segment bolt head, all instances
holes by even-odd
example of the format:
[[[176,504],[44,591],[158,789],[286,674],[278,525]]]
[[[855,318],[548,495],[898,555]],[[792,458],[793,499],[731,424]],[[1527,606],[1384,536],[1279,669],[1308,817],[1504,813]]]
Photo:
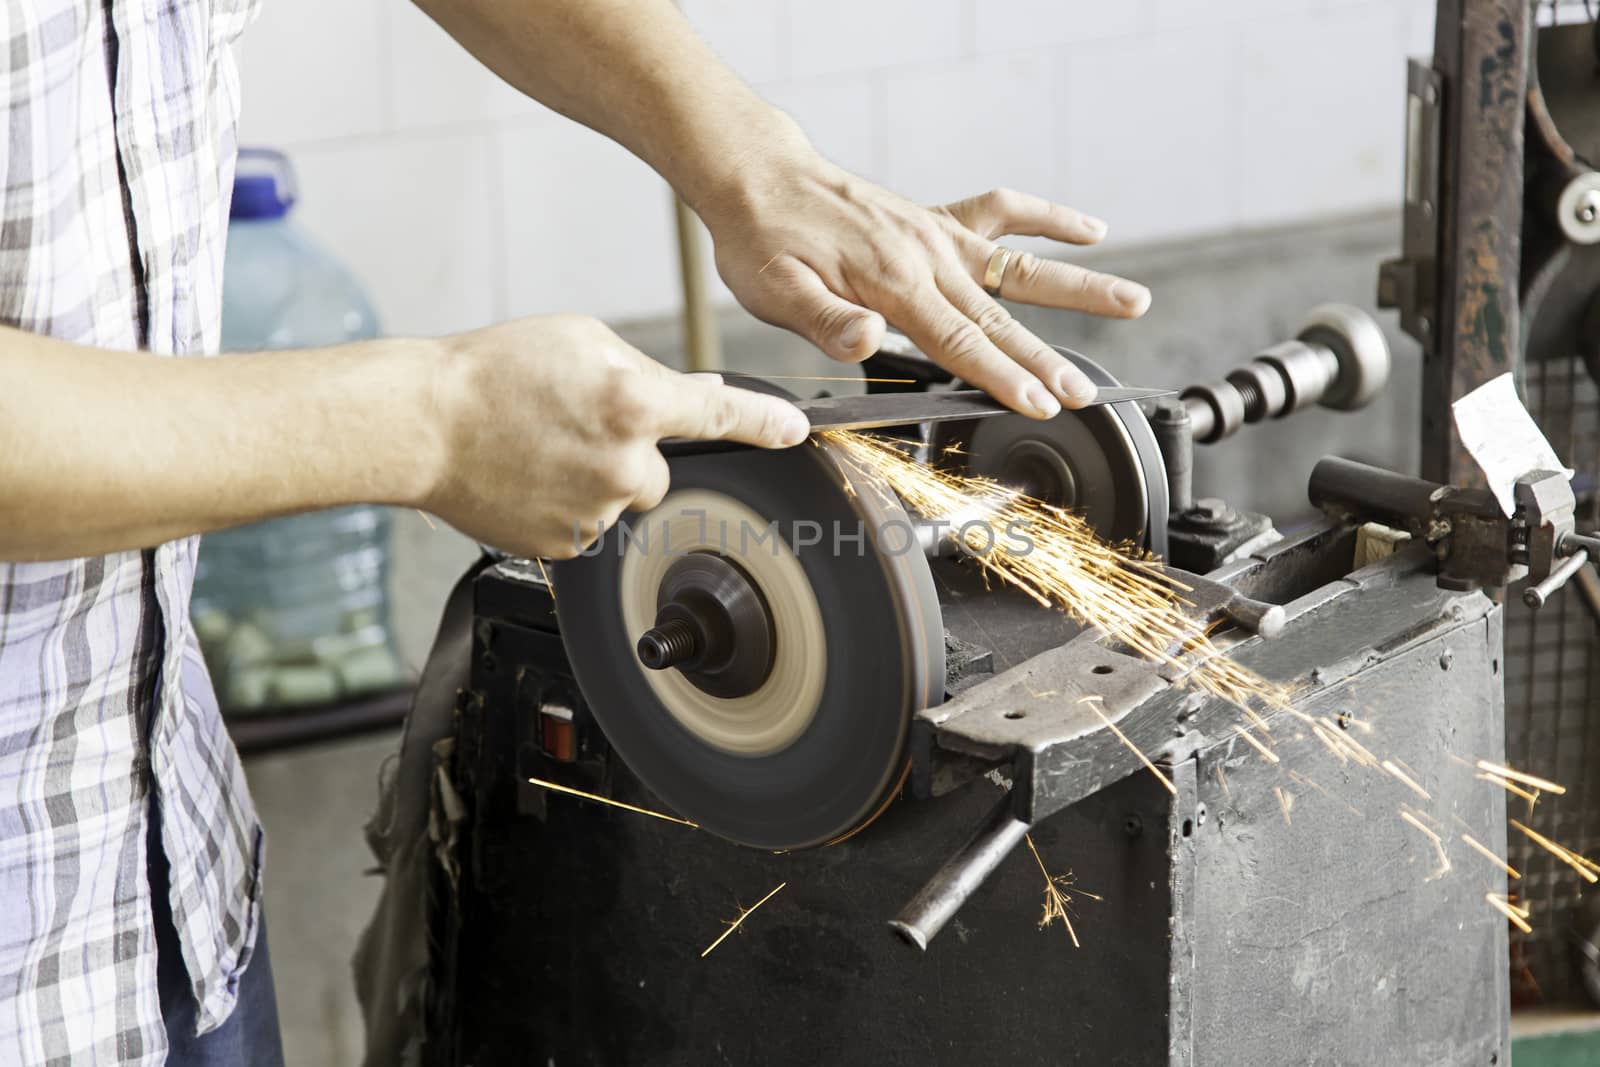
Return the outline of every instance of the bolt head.
[[[1211,521],[1216,521],[1225,517],[1229,510],[1225,502],[1218,498],[1200,498],[1195,500],[1192,510],[1196,517]]]
[[[1593,223],[1600,215],[1600,190],[1588,189],[1579,197],[1574,208],[1575,215],[1579,222],[1586,225]]]

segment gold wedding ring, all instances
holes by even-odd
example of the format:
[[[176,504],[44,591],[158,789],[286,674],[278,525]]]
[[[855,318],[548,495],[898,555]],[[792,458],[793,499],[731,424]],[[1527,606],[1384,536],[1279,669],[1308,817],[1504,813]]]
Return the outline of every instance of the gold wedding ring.
[[[1004,277],[1016,250],[999,245],[989,257],[983,276],[983,287],[991,296],[999,297]]]

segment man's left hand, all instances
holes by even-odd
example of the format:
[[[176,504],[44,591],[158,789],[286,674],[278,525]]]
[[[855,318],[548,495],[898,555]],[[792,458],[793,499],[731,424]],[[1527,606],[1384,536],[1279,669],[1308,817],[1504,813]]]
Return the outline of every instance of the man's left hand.
[[[1096,389],[1077,368],[1019,323],[982,285],[999,237],[1038,236],[1080,245],[1096,244],[1106,233],[1106,223],[1040,197],[1001,189],[942,207],[924,208],[813,156],[814,163],[709,205],[702,212],[714,238],[719,272],[743,305],[759,318],[802,334],[834,359],[859,362],[878,350],[888,320],[942,366],[1022,413],[1043,419],[1092,399]],[[1017,250],[1006,266],[999,293],[1009,300],[1118,318],[1136,318],[1147,310],[1151,297],[1144,285]]]

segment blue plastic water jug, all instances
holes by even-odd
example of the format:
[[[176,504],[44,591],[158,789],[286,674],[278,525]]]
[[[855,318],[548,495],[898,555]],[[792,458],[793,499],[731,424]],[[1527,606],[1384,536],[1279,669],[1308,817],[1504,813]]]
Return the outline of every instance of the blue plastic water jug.
[[[269,708],[327,703],[395,686],[403,680],[392,636],[387,589],[391,547],[390,517],[387,508],[356,506],[306,514],[209,534],[202,539],[191,614],[225,711],[244,714]],[[296,196],[288,159],[277,151],[242,149],[233,194],[225,258],[222,339],[224,352],[324,346],[373,337],[379,332],[371,304],[353,277],[288,219]]]

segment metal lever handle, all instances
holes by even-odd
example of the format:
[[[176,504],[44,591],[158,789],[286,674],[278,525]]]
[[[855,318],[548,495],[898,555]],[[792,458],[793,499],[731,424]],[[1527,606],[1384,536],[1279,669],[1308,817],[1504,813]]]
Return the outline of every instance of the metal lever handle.
[[[1009,793],[1002,798],[970,840],[948,860],[890,924],[901,937],[918,948],[926,951],[928,943],[1026,835],[1031,826],[1016,817],[1014,798]]]
[[[1522,597],[1524,604],[1531,609],[1540,609],[1554,593],[1564,586],[1589,560],[1589,551],[1585,548],[1579,548],[1575,553],[1569,556],[1542,581],[1524,590]]]

